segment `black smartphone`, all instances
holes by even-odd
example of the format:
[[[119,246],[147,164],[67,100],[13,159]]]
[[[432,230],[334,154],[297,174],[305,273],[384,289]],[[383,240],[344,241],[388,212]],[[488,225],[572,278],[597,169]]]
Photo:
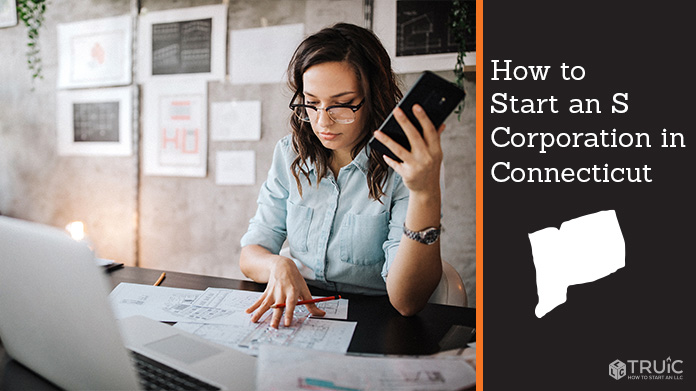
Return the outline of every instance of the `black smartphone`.
[[[466,93],[454,84],[429,71],[425,71],[421,75],[396,106],[401,108],[414,126],[415,126],[422,135],[422,129],[418,120],[412,112],[412,106],[417,103],[422,106],[437,129],[457,106],[464,97]],[[405,148],[410,151],[410,144],[405,134],[391,112],[379,129]],[[369,144],[382,155],[386,155],[395,160],[401,162],[401,160],[384,145],[373,137]]]

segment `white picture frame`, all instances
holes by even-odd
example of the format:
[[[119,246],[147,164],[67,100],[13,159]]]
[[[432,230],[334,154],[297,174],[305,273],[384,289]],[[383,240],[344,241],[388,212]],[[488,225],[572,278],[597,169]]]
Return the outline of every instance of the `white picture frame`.
[[[397,34],[397,0],[373,1],[373,31],[379,37],[392,60],[392,67],[396,73],[410,73],[421,72],[425,70],[437,71],[454,69],[457,61],[457,53],[446,53],[419,55],[396,56]],[[466,66],[475,65],[476,61],[476,51],[471,52],[466,52],[464,59]]]
[[[58,155],[65,156],[75,155],[92,156],[128,156],[132,154],[133,147],[132,122],[133,115],[132,111],[133,87],[122,87],[99,89],[57,91],[57,149]]]
[[[132,78],[132,18],[128,15],[61,24],[57,24],[58,56],[58,72],[57,87],[61,89],[127,85],[131,84]]]
[[[14,0],[0,0],[0,28],[9,27],[15,26],[18,23],[16,1]]]
[[[175,84],[165,80],[153,80],[143,85],[143,171],[145,175],[160,176],[206,177],[208,153],[207,81],[196,78],[179,79]]]
[[[140,16],[138,32],[138,60],[139,66],[138,79],[142,82],[159,79],[196,77],[206,80],[224,80],[226,72],[227,4],[219,4],[162,11],[148,12]]]

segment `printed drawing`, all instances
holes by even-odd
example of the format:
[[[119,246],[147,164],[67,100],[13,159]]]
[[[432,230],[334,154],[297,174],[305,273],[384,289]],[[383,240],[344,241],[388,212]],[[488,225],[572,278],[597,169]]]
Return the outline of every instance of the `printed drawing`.
[[[118,142],[120,129],[119,126],[119,101],[113,102],[77,103],[73,103],[73,122],[74,142]]]
[[[152,75],[160,75],[194,73],[211,72],[212,18],[198,20],[156,24],[152,25]]]
[[[457,46],[448,28],[448,21],[452,6],[452,1],[397,1],[396,56],[405,56],[444,53],[457,52]]]

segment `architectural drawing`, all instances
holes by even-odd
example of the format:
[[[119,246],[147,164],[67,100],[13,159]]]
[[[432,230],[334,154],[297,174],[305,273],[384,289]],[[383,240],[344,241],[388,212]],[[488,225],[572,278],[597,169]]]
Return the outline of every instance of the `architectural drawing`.
[[[453,3],[449,1],[420,1],[397,1],[396,51],[396,56],[406,56],[457,52],[457,46],[448,27],[449,16]]]
[[[118,142],[120,130],[119,123],[119,101],[112,102],[73,103],[73,120],[74,142]]]
[[[156,24],[152,25],[152,75],[158,75],[211,72],[211,66],[212,18],[198,20]]]
[[[266,312],[257,323],[252,323],[250,314],[246,313],[246,309],[259,299],[262,293],[231,289],[209,288],[205,291],[183,289],[128,283],[121,283],[111,293],[109,297],[117,319],[135,315],[142,315],[159,321],[176,322],[176,327],[214,342],[235,348],[249,354],[258,355],[258,348],[264,344],[271,344],[337,352],[346,352],[352,337],[357,322],[337,321],[312,317],[304,305],[296,307],[292,324],[288,327],[281,326],[276,329],[269,326],[271,311]],[[343,299],[318,303],[319,307],[339,318],[347,313],[348,300]]]
[[[307,354],[306,350],[288,346],[274,345],[264,345],[260,347],[257,374],[273,373],[273,376],[257,375],[257,390],[323,390],[360,391],[375,390],[383,391],[428,390],[454,390],[465,389],[475,383],[476,374],[473,368],[461,357],[419,357],[371,356],[349,355],[317,351]]]

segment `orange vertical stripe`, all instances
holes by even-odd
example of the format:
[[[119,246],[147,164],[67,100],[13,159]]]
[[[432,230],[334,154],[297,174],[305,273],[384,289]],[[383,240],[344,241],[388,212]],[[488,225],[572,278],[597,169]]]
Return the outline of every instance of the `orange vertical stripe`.
[[[476,124],[476,374],[477,390],[483,390],[483,265],[483,143],[483,15],[483,0],[476,0]]]

